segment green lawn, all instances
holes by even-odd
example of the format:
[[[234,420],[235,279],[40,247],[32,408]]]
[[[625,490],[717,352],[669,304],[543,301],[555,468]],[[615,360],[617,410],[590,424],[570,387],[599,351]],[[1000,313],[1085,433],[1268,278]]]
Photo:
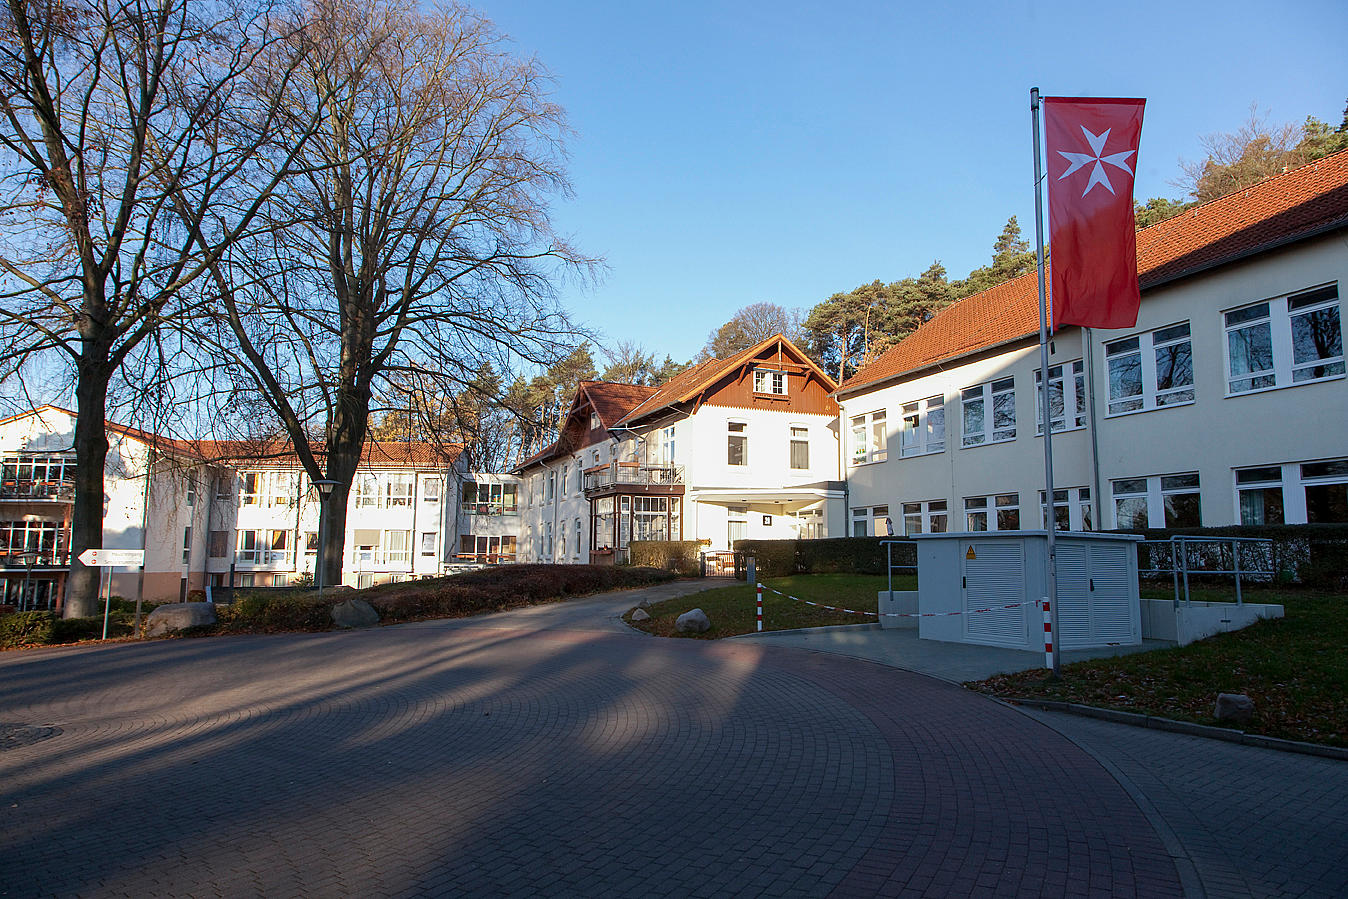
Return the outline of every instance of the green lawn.
[[[715,638],[755,632],[755,590],[751,585],[743,584],[713,590],[659,603],[647,609],[652,619],[633,626],[660,636],[692,636]],[[886,577],[880,576],[834,574],[818,574],[764,580],[765,585],[785,593],[818,603],[873,613],[877,611],[877,592],[886,589]],[[833,625],[871,623],[877,620],[875,615],[858,615],[830,611],[786,598],[764,589],[764,630],[782,630]],[[712,626],[704,635],[686,635],[675,633],[674,624],[677,616],[693,608],[700,608],[709,616]],[[895,590],[915,590],[915,577],[895,578]]]
[[[1047,679],[1041,670],[1001,676],[969,686],[1005,698],[1024,697],[1073,702],[1213,725],[1212,709],[1218,692],[1246,693],[1255,701],[1255,718],[1242,730],[1275,737],[1337,745],[1348,744],[1348,596],[1320,592],[1246,588],[1246,601],[1283,604],[1286,618],[1260,622],[1241,631],[1219,635],[1188,646],[1065,665],[1060,682]],[[1193,600],[1230,601],[1235,595],[1228,589],[1192,590]],[[1169,590],[1142,590],[1145,598],[1170,598]]]

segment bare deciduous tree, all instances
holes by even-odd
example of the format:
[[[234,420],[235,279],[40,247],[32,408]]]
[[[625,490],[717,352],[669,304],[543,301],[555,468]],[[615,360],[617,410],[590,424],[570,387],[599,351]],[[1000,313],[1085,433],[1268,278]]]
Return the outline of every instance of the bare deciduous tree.
[[[248,226],[270,189],[287,174],[287,157],[260,154],[276,117],[276,103],[246,102],[237,90],[244,74],[288,26],[273,6],[188,0],[7,0],[0,17],[0,146],[5,158],[0,173],[0,214],[5,220],[0,246],[0,343],[14,350],[0,376],[16,377],[41,357],[68,370],[77,414],[73,444],[78,460],[65,615],[90,615],[97,592],[97,572],[77,561],[81,550],[102,547],[107,400],[117,374],[125,366],[162,361],[169,330],[190,303],[190,285]],[[252,186],[252,205],[203,253],[181,223],[205,218],[225,186],[247,172]]]
[[[367,435],[373,398],[391,381],[438,380],[449,393],[469,387],[485,362],[509,372],[521,361],[543,363],[575,345],[575,331],[552,301],[551,287],[558,268],[580,274],[591,264],[552,232],[548,195],[570,190],[562,162],[563,111],[547,98],[545,74],[535,61],[512,58],[488,21],[462,7],[449,5],[422,12],[410,2],[382,3],[371,0],[320,0],[308,7],[306,84],[292,84],[283,104],[321,109],[325,126],[303,149],[311,175],[291,180],[267,204],[275,226],[264,239],[236,247],[216,273],[220,314],[220,337],[287,436],[311,479],[337,482],[322,504],[327,539],[320,552],[325,581],[339,577],[345,541],[345,509]]]

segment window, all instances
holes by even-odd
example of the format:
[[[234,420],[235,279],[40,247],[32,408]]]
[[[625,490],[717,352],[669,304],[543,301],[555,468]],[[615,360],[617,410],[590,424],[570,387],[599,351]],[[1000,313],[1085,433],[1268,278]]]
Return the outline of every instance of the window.
[[[544,546],[543,552],[545,558],[552,561],[553,539],[553,526],[551,522],[545,523]]]
[[[196,490],[195,481],[189,477],[186,489],[186,503],[188,507],[194,507],[196,498]]]
[[[410,473],[395,473],[383,476],[385,487],[384,492],[387,507],[411,506],[415,480],[415,475]]]
[[[568,496],[569,465],[563,464],[560,477],[560,494],[562,498]]]
[[[403,530],[392,530],[383,532],[383,545],[385,561],[390,564],[404,564],[410,562],[411,556],[410,550],[411,532]]]
[[[251,573],[244,574],[236,574],[236,587],[253,587],[254,585],[255,576]]]
[[[246,472],[241,475],[240,503],[245,506],[259,504],[262,482],[262,472]]]
[[[577,518],[574,521],[574,553],[578,558],[581,552],[582,538],[582,526],[581,519]]]
[[[211,558],[224,558],[227,554],[227,531],[221,530],[214,530],[209,532],[208,537],[208,556]]]
[[[945,450],[945,413],[943,396],[936,396],[903,405],[902,413],[901,457],[905,457],[940,452]]]
[[[1190,473],[1146,478],[1119,479],[1111,482],[1115,512],[1115,527],[1121,529],[1196,527],[1202,524],[1198,474]]]
[[[947,503],[944,499],[918,502],[904,502],[902,506],[905,536],[926,533],[943,533],[947,531]]]
[[[1348,523],[1348,459],[1324,462],[1304,463],[1299,466],[1301,479],[1304,489],[1308,523]]]
[[[852,535],[856,537],[863,537],[868,536],[868,510],[864,508],[853,509]]]
[[[271,578],[271,586],[276,587],[283,587],[287,586],[287,576],[283,574],[274,574]]]
[[[809,455],[808,428],[791,426],[790,431],[790,456],[789,460],[790,468],[796,470],[805,470],[809,468]]]
[[[886,410],[879,410],[851,418],[852,465],[886,461],[887,455]]]
[[[999,495],[965,498],[966,530],[970,532],[1020,530],[1019,493],[1011,493]]]
[[[1016,437],[1016,425],[1014,379],[1009,377],[981,385],[965,388],[961,391],[962,447],[968,447],[1012,440]],[[991,408],[991,421],[987,415]]]
[[[762,369],[754,370],[754,392],[758,393],[784,396],[787,392],[786,387],[786,372]]]
[[[1257,303],[1223,313],[1226,338],[1225,347],[1229,395],[1340,376],[1345,373],[1338,292],[1335,284],[1281,298]]]
[[[597,412],[592,412],[590,415],[590,429],[595,430],[602,427],[602,423],[600,417]]]
[[[564,521],[558,526],[559,536],[559,557],[564,560],[567,553],[567,529]]]
[[[1241,525],[1264,525],[1285,523],[1282,481],[1282,466],[1276,465],[1237,470],[1235,474],[1240,521]]]
[[[727,524],[728,547],[733,550],[737,542],[747,539],[748,523],[743,511],[732,512]]]
[[[441,482],[439,478],[435,477],[427,477],[422,480],[422,501],[428,503],[439,503],[441,492]]]
[[[730,466],[747,466],[747,423],[731,421],[728,425],[727,461]]]
[[[1114,415],[1153,409],[1165,406],[1194,402],[1194,382],[1189,322],[1183,322],[1175,325],[1105,344],[1109,383],[1108,414]]]
[[[875,536],[893,536],[893,531],[892,521],[889,516],[889,507],[886,505],[873,507],[871,511],[872,523],[872,530]]]
[[[190,563],[192,527],[185,527],[183,537],[183,547],[182,560],[185,565]]]
[[[72,456],[26,453],[12,455],[6,455],[0,462],[0,474],[8,486],[16,486],[18,482],[52,484],[62,482],[73,482],[75,478],[76,458]]]
[[[216,475],[214,478],[214,493],[216,501],[227,501],[231,499],[232,495],[232,479],[223,475]]]
[[[545,489],[544,502],[549,504],[553,502],[555,493],[556,479],[556,471],[549,471],[547,474],[547,479],[545,483]]]
[[[1086,397],[1083,360],[1078,360],[1049,368],[1049,395],[1051,424],[1053,431],[1067,430],[1084,427],[1086,418]],[[1035,371],[1036,433],[1042,435],[1042,377],[1040,369]],[[1067,424],[1066,411],[1068,407],[1072,409],[1071,425]],[[1070,377],[1064,378],[1064,371],[1070,373]]]
[[[675,428],[671,426],[662,429],[660,433],[660,446],[661,458],[664,463],[668,465],[674,464],[676,456]]]
[[[424,557],[432,557],[436,555],[437,541],[437,536],[435,532],[421,532],[421,539],[420,554]]]
[[[1093,531],[1091,497],[1090,487],[1054,489],[1054,530]],[[1039,492],[1039,526],[1046,528],[1045,490]]]
[[[306,531],[304,534],[304,550],[306,555],[316,555],[318,550],[318,542],[319,534],[315,531]]]
[[[241,530],[237,532],[236,553],[236,561],[241,563],[262,564],[272,564],[285,561],[290,547],[291,532],[284,530]]]
[[[656,496],[635,496],[633,500],[633,540],[652,540],[661,541],[670,539],[669,532],[669,498]]]
[[[503,490],[502,495],[502,513],[508,515],[518,514],[518,485],[513,482],[502,485]]]

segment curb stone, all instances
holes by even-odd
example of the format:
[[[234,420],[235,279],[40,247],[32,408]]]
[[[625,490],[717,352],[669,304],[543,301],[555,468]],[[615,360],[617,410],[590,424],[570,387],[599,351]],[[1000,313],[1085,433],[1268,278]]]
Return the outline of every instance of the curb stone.
[[[1008,704],[1089,717],[1139,727],[1143,727],[1283,751],[1348,761],[1348,748],[1251,734],[1244,731],[1066,702],[1020,698],[1005,698]]]

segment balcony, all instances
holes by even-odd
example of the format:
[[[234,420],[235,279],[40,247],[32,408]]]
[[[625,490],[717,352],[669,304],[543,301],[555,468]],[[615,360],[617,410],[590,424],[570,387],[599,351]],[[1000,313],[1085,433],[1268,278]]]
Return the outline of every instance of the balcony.
[[[64,481],[7,481],[0,483],[0,500],[16,501],[69,503],[73,502],[75,495],[75,484]]]
[[[411,566],[411,550],[387,550],[361,549],[357,548],[352,555],[358,570],[386,568],[394,567],[399,568],[406,568]]]
[[[462,508],[464,513],[468,515],[495,516],[518,516],[518,509],[513,506],[508,507],[499,501],[486,503],[465,503]]]
[[[69,553],[64,549],[54,551],[48,550],[38,550],[38,556],[32,566],[33,570],[53,568],[68,568],[70,563]],[[0,550],[0,568],[26,570],[28,567],[22,555],[15,551]]]
[[[606,466],[601,466],[584,472],[583,490],[587,497],[611,493],[633,493],[642,492],[666,495],[673,494],[682,495],[684,485],[684,470],[682,466],[664,465],[645,465],[633,462],[616,462]]]
[[[236,551],[235,558],[235,564],[265,567],[288,566],[291,556],[291,550],[282,550],[245,549]]]

